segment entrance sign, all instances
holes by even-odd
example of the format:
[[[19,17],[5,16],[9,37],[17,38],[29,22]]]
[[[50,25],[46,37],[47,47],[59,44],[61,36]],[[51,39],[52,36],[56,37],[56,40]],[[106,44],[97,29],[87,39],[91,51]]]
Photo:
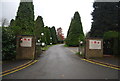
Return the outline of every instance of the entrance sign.
[[[102,45],[100,40],[89,40],[89,49],[101,49],[101,45]]]
[[[32,45],[32,37],[25,37],[20,40],[22,40],[22,44],[21,42],[20,45],[22,47],[31,47]]]
[[[37,48],[36,44],[36,40],[35,36],[31,35],[18,35],[17,37],[16,44],[17,42],[16,50],[17,54],[16,55],[16,59],[35,59],[37,55],[36,53],[39,51],[36,51],[36,46]]]
[[[86,38],[86,40],[85,45],[86,43],[85,49],[85,53],[84,57],[86,58],[90,58],[103,57],[103,39],[97,38]]]

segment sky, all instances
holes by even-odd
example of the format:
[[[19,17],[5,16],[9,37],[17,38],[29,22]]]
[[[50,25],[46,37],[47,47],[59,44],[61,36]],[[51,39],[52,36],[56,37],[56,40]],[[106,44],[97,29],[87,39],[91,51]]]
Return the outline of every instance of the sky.
[[[55,26],[56,28],[56,29],[60,27],[63,29],[64,36],[68,35],[67,34],[68,29],[71,21],[71,19],[74,15],[75,12],[78,11],[81,17],[81,20],[83,28],[84,33],[88,32],[91,28],[92,17],[91,14],[93,10],[93,4],[94,0],[33,0],[34,7],[34,11],[35,19],[36,19],[38,15],[43,17],[43,19],[45,26],[49,26],[50,27]],[[20,0],[2,0],[2,2],[0,2],[0,12],[3,12],[1,13],[0,14],[0,21],[2,18],[6,18],[9,22],[11,19],[15,19],[16,13],[17,12]]]

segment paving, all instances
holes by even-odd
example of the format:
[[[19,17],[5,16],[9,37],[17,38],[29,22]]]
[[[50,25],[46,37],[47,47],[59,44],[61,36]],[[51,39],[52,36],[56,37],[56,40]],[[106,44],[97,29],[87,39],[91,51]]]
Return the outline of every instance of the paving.
[[[120,66],[120,57],[116,57],[116,56],[104,54],[102,58],[90,58],[90,59],[98,61],[107,63],[115,65]],[[68,47],[69,49],[75,51],[73,52],[78,52],[78,47]]]
[[[2,64],[2,71],[5,71],[13,68],[24,64],[30,61],[31,60],[14,60],[12,61],[3,61]]]
[[[51,47],[43,54],[41,56],[38,60],[38,62],[22,70],[15,73],[11,74],[8,75],[3,77],[3,79],[118,79],[118,70],[113,69],[101,66],[87,62],[83,60],[74,53],[70,51],[68,47],[64,47],[63,43],[58,45],[55,45]],[[6,67],[8,67],[7,65]]]
[[[112,56],[105,56],[102,58],[92,58],[92,60],[96,60],[102,62],[111,64],[115,65],[120,66],[120,58]]]

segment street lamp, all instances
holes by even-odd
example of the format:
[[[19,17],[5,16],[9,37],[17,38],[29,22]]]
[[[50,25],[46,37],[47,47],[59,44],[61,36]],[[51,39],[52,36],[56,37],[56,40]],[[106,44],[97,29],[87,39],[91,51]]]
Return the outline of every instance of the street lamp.
[[[41,33],[42,37],[44,34],[45,33]]]
[[[42,41],[41,44],[43,46],[45,46],[45,42]],[[44,34],[45,33],[41,33],[42,37]]]
[[[81,49],[80,54],[82,54],[82,47],[83,41],[80,41],[80,49],[81,47],[80,51]]]
[[[49,38],[52,39],[52,37]]]
[[[40,42],[40,40],[36,41],[39,42]]]
[[[79,39],[79,45],[78,49],[80,56],[82,53],[82,47],[83,41],[80,41]]]
[[[79,44],[78,51],[80,54],[80,43],[81,41],[79,39]]]
[[[52,40],[52,37],[49,38]],[[52,43],[49,44],[52,45]]]
[[[42,42],[42,46],[45,46],[45,44],[46,43]]]
[[[84,54],[84,57],[86,60],[85,51],[83,51],[82,48],[84,48],[84,50],[87,48],[82,47],[83,43],[83,41],[80,41],[81,50],[80,54],[84,53],[82,54]]]
[[[81,46],[83,43],[83,41],[80,41]]]

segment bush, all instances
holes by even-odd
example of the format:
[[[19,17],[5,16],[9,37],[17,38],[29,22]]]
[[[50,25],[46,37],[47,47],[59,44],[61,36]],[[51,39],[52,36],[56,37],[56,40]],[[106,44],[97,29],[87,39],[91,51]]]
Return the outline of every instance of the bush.
[[[2,59],[4,60],[8,60],[15,59],[16,53],[16,37],[15,36],[11,31],[9,27],[3,27],[2,30]]]
[[[109,42],[109,44],[105,44],[104,47],[105,49],[108,49],[108,48],[105,47],[108,47],[109,45],[109,49],[110,49],[112,49],[107,51],[111,51],[113,55],[119,55],[119,48],[118,47],[120,43],[118,42],[120,41],[119,37],[119,33],[114,31],[109,31],[104,33],[104,37],[103,37],[105,42],[107,42],[105,43]],[[107,50],[105,50],[105,51],[106,51]]]

